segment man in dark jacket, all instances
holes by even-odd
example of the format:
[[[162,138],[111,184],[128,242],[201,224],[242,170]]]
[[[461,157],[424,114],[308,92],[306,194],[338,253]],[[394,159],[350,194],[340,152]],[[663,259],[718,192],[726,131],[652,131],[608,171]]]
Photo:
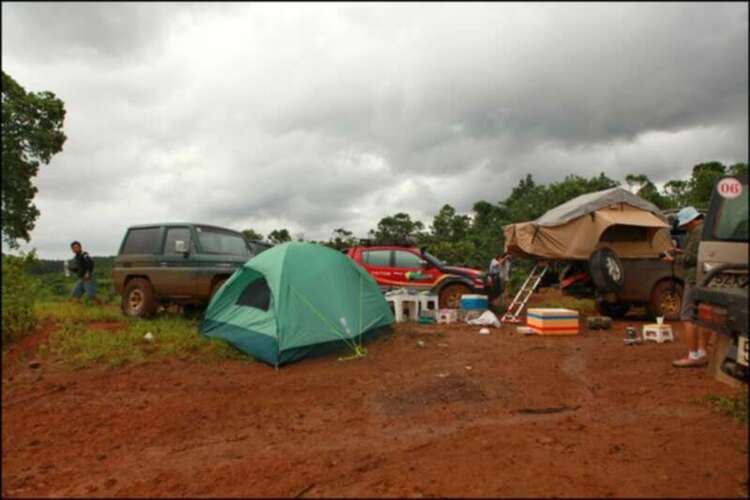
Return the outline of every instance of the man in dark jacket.
[[[90,301],[96,300],[96,284],[93,273],[94,269],[94,262],[87,252],[82,251],[81,242],[75,241],[71,243],[71,248],[75,255],[69,266],[70,270],[76,273],[79,278],[72,292],[72,298],[79,300],[85,291]]]

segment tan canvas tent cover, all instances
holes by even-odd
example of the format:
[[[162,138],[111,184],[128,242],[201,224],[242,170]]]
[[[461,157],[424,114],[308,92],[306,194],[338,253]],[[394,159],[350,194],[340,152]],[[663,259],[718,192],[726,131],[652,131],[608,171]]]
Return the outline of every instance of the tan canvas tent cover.
[[[656,206],[620,187],[582,195],[552,209],[534,221],[508,225],[503,228],[506,244],[506,251],[516,255],[563,260],[587,260],[597,248],[610,247],[622,258],[656,257],[671,246],[669,225]]]

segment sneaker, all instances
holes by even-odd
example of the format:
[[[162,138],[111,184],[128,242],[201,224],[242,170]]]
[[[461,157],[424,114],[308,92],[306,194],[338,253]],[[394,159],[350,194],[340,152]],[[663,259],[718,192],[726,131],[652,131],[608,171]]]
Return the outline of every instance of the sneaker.
[[[708,365],[708,360],[706,356],[699,357],[694,359],[687,356],[684,358],[676,360],[672,363],[674,367],[702,367]]]

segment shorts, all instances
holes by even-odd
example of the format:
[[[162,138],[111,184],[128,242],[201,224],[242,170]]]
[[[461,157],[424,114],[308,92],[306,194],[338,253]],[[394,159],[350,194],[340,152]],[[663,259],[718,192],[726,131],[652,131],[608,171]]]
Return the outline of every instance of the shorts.
[[[83,294],[84,290],[90,300],[94,300],[96,293],[96,283],[93,277],[87,280],[80,279],[76,284],[71,295],[78,300]]]
[[[695,285],[689,284],[685,284],[682,299],[680,314],[680,321],[693,321],[694,319],[695,306],[694,301],[694,289]]]

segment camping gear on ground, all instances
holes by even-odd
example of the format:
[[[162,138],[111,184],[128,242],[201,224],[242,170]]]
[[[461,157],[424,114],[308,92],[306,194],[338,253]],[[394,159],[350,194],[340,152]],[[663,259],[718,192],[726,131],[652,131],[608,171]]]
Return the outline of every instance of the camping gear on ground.
[[[625,345],[636,345],[642,343],[642,339],[638,335],[637,329],[632,326],[626,326],[626,337],[624,340]]]
[[[608,247],[621,258],[656,258],[664,251],[672,247],[668,223],[655,205],[621,187],[617,187],[606,190],[581,195],[548,211],[536,220],[507,225],[503,228],[507,251],[515,255],[545,259],[568,260],[588,260],[597,249]]]
[[[536,334],[541,335],[571,335],[578,334],[579,330],[579,318],[578,311],[562,308],[529,308],[527,312],[527,325],[533,329]]]
[[[490,330],[488,328],[484,327],[479,330],[479,334],[482,335],[488,335],[490,334]]]
[[[492,326],[498,328],[501,326],[500,322],[492,311],[486,310],[478,318],[471,320],[465,321],[469,324],[474,325],[485,325]]]
[[[148,332],[144,335],[144,339],[149,342],[153,342],[155,338],[154,339],[154,335],[150,332]]]
[[[488,299],[486,295],[472,294],[465,294],[461,295],[460,302],[460,308],[464,310],[479,310],[483,311],[488,309]]]
[[[484,311],[482,310],[473,310],[475,309],[470,310],[458,309],[457,321],[462,322],[467,322],[476,319],[480,317]]]
[[[457,321],[458,317],[458,310],[454,309],[448,309],[444,308],[438,310],[437,321],[438,324],[449,324]]]
[[[516,329],[517,333],[519,333],[525,335],[534,335],[535,333],[534,329],[530,327],[526,326],[518,326]]]
[[[607,316],[588,316],[587,319],[587,327],[592,330],[603,329],[610,329],[612,325],[612,318]]]
[[[333,350],[346,345],[358,356],[364,355],[363,342],[388,331],[394,319],[379,287],[370,275],[342,253],[320,245],[300,242],[288,242],[265,251],[248,261],[231,276],[210,302],[200,329],[203,335],[225,340],[244,352],[267,363],[277,366],[296,361],[308,356]]]
[[[420,303],[417,294],[403,293],[399,294],[386,294],[385,299],[393,309],[393,312],[396,322],[413,321],[417,321],[419,313],[419,305]]]
[[[507,323],[521,323],[520,317],[531,296],[538,286],[550,266],[546,263],[536,263],[532,270],[518,291],[502,317],[500,322]]]
[[[654,323],[656,324],[648,324],[643,326],[642,335],[643,341],[654,341],[660,344],[667,341],[674,342],[674,336],[670,325]]]
[[[437,320],[433,317],[425,316],[419,316],[418,321],[419,324],[435,324]]]

